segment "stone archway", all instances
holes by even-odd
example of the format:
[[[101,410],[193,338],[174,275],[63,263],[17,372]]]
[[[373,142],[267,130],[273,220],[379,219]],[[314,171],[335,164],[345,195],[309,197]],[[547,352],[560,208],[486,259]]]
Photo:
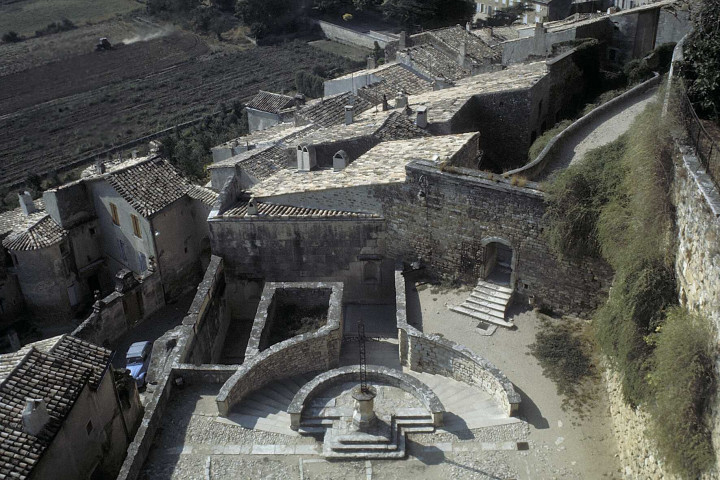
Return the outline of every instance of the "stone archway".
[[[510,242],[500,237],[487,237],[480,242],[483,247],[483,258],[482,279],[495,283],[508,285],[513,289],[516,281],[517,252]]]

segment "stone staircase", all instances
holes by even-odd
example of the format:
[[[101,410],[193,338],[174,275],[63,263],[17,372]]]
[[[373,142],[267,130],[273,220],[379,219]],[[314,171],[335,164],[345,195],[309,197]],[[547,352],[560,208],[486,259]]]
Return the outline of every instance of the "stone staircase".
[[[445,376],[421,372],[423,373],[406,370],[407,373],[417,378],[424,383],[436,393],[445,408],[444,425],[437,430],[451,432],[460,432],[473,429],[519,422],[517,418],[508,416],[496,403],[488,393],[478,388]]]
[[[271,383],[259,390],[252,393],[241,402],[226,419],[221,417],[216,420],[220,422],[236,424],[249,429],[253,429],[292,436],[296,436],[299,434],[290,428],[290,418],[287,409],[297,391],[306,383],[315,377],[313,373],[284,378]]]
[[[450,310],[484,322],[505,327],[513,327],[513,323],[505,320],[506,311],[512,297],[513,289],[507,286],[500,285],[482,280],[479,280],[477,285],[471,293],[468,299],[462,304],[458,306],[450,306]]]

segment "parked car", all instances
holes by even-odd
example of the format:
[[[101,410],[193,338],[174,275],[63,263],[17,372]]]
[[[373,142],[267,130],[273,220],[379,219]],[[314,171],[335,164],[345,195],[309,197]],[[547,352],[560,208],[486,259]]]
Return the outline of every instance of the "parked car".
[[[135,342],[130,346],[126,355],[126,367],[130,372],[131,376],[136,380],[136,383],[139,389],[145,385],[146,375],[150,361],[150,355],[152,347],[152,343],[148,341],[142,341],[140,342]]]

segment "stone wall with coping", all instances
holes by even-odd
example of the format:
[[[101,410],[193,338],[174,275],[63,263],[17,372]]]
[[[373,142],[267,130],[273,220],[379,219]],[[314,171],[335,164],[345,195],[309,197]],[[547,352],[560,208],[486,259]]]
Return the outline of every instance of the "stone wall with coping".
[[[338,25],[317,19],[317,22],[324,34],[329,39],[344,44],[370,49],[374,49],[374,41],[379,44],[380,48],[384,48],[388,42],[394,41],[394,38],[379,32],[372,31],[360,32]]]
[[[443,375],[481,388],[490,394],[498,405],[510,416],[516,414],[521,400],[513,385],[495,365],[465,347],[448,340],[439,335],[424,334],[407,323],[406,281],[401,271],[395,270],[397,322],[400,359],[402,365],[414,371]]]
[[[656,73],[655,77],[640,84],[594,109],[574,122],[550,140],[538,156],[528,164],[516,169],[506,172],[506,175],[520,175],[530,179],[537,178],[554,159],[556,154],[562,149],[563,145],[572,140],[576,132],[614,109],[622,109],[633,103],[646,92],[660,83],[662,77]]]
[[[224,264],[221,258],[213,255],[203,279],[199,285],[194,299],[183,321],[183,325],[190,326],[193,330],[192,341],[183,362],[195,364],[204,363],[217,363],[220,358],[230,320],[230,314],[225,297],[225,284]]]
[[[316,331],[296,336],[272,346],[243,363],[232,377],[223,385],[216,399],[221,416],[227,416],[234,406],[240,403],[246,395],[276,380],[286,377],[312,372],[329,370],[338,367],[339,361],[343,328],[343,287],[341,283],[331,282],[309,282],[304,284],[309,288],[330,288],[332,292],[330,298],[327,324]],[[276,284],[278,288],[290,288],[298,284],[281,282]]]
[[[514,276],[516,282],[513,286],[518,297],[534,305],[545,305],[560,313],[584,315],[596,308],[602,300],[612,277],[611,269],[602,261],[591,259],[579,261],[556,258],[543,238],[544,195],[532,181],[522,188],[489,174],[467,169],[441,169],[429,162],[417,161],[407,165],[407,182],[394,195],[383,198],[384,216],[387,220],[387,256],[400,261],[411,262],[420,259],[433,276],[470,282],[474,282],[483,275],[483,240],[501,237],[511,245],[516,258]]]
[[[201,339],[205,334],[212,339],[210,329],[221,324],[210,316],[213,306],[223,301],[223,290],[221,286],[224,282],[222,258],[213,256],[192,305],[182,324],[164,335],[154,342],[148,376],[147,395],[150,399],[145,406],[145,413],[133,441],[128,448],[126,457],[117,479],[122,480],[136,480],[139,476],[165,412],[175,386],[175,379],[182,377],[184,384],[196,382],[211,383],[223,383],[236,371],[237,366],[211,365],[199,364],[210,362],[210,358],[219,347],[214,343],[206,343]],[[216,337],[225,337],[217,332]]]
[[[136,285],[122,292],[117,290],[108,295],[94,304],[93,311],[87,319],[72,332],[73,336],[98,345],[108,345],[114,348],[118,340],[126,333],[165,305],[162,282],[158,271],[148,270],[139,277]]]
[[[433,425],[441,427],[445,408],[433,390],[416,378],[395,369],[374,365],[367,365],[367,380],[371,382],[377,382],[399,388],[414,396],[426,407],[433,417]],[[306,404],[310,399],[326,389],[350,381],[356,381],[360,373],[359,366],[346,366],[322,373],[306,384],[296,393],[287,410],[291,418],[291,428],[297,430],[300,426],[302,412]]]
[[[265,284],[257,310],[246,349],[245,361],[266,349],[270,332],[276,323],[278,307],[289,302],[293,305],[306,307],[310,306],[329,305],[332,288],[317,288],[315,283],[306,282],[280,283],[270,282]]]

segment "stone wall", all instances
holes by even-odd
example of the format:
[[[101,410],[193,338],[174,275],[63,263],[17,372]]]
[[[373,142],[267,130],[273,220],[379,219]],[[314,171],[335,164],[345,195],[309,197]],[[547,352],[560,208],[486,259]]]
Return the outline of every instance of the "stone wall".
[[[380,281],[372,284],[363,282],[363,267],[366,261],[383,261],[385,225],[384,219],[335,218],[331,217],[288,219],[273,217],[260,218],[249,221],[213,217],[209,220],[213,253],[224,259],[228,284],[244,280],[262,278],[267,281],[345,281],[346,301],[382,301],[389,296],[387,287],[392,284],[387,275],[381,275]]]
[[[521,175],[531,179],[537,178],[555,158],[556,153],[561,151],[563,145],[577,139],[572,136],[583,127],[614,110],[622,110],[628,105],[634,103],[638,97],[659,84],[662,78],[657,73],[655,77],[636,86],[624,93],[601,105],[574,122],[550,140],[538,156],[528,164],[514,170],[509,171],[506,175]]]
[[[187,353],[181,361],[194,364],[211,364],[219,362],[230,320],[229,309],[226,304],[224,266],[222,259],[216,256],[212,256],[204,277],[198,288],[196,295],[183,321],[183,325],[192,326],[194,334]]]
[[[429,162],[416,161],[407,166],[407,183],[394,195],[384,199],[384,214],[388,223],[387,244],[388,257],[408,262],[420,259],[428,268],[431,274],[448,279],[458,279],[474,283],[482,273],[482,240],[500,238],[511,244],[517,260],[515,274],[518,282],[513,286],[520,297],[536,305],[547,305],[558,312],[579,315],[586,314],[596,308],[607,290],[612,272],[604,262],[587,260],[575,261],[557,258],[551,253],[542,236],[544,225],[542,218],[545,210],[543,193],[532,188],[523,188],[487,178],[485,173],[458,168],[456,173],[442,171]]]
[[[384,48],[393,38],[379,32],[370,31],[364,32],[358,32],[345,27],[320,20],[317,22],[324,34],[329,39],[344,44],[371,49],[374,47],[374,42],[378,42],[380,48]]]
[[[338,367],[343,331],[343,290],[341,284],[316,283],[315,288],[332,288],[328,316],[328,323],[317,331],[299,335],[274,345],[250,359],[238,368],[236,372],[222,387],[217,397],[218,408],[221,415],[227,416],[233,407],[239,403],[248,394],[276,380],[286,377],[312,372],[329,370]],[[293,284],[279,284],[291,286]]]
[[[87,319],[72,332],[73,336],[98,345],[117,346],[117,341],[131,329],[153,314],[165,304],[162,284],[159,274],[153,270],[147,270],[144,274],[138,277],[136,282],[128,288],[120,283],[116,284],[116,290],[93,305],[93,311]]]
[[[395,271],[397,322],[400,357],[402,365],[414,371],[431,373],[446,376],[468,384],[477,386],[489,393],[500,407],[509,415],[513,415],[517,412],[521,399],[511,383],[497,367],[465,347],[446,339],[439,335],[424,334],[407,323],[407,296],[405,279],[400,271]]]

